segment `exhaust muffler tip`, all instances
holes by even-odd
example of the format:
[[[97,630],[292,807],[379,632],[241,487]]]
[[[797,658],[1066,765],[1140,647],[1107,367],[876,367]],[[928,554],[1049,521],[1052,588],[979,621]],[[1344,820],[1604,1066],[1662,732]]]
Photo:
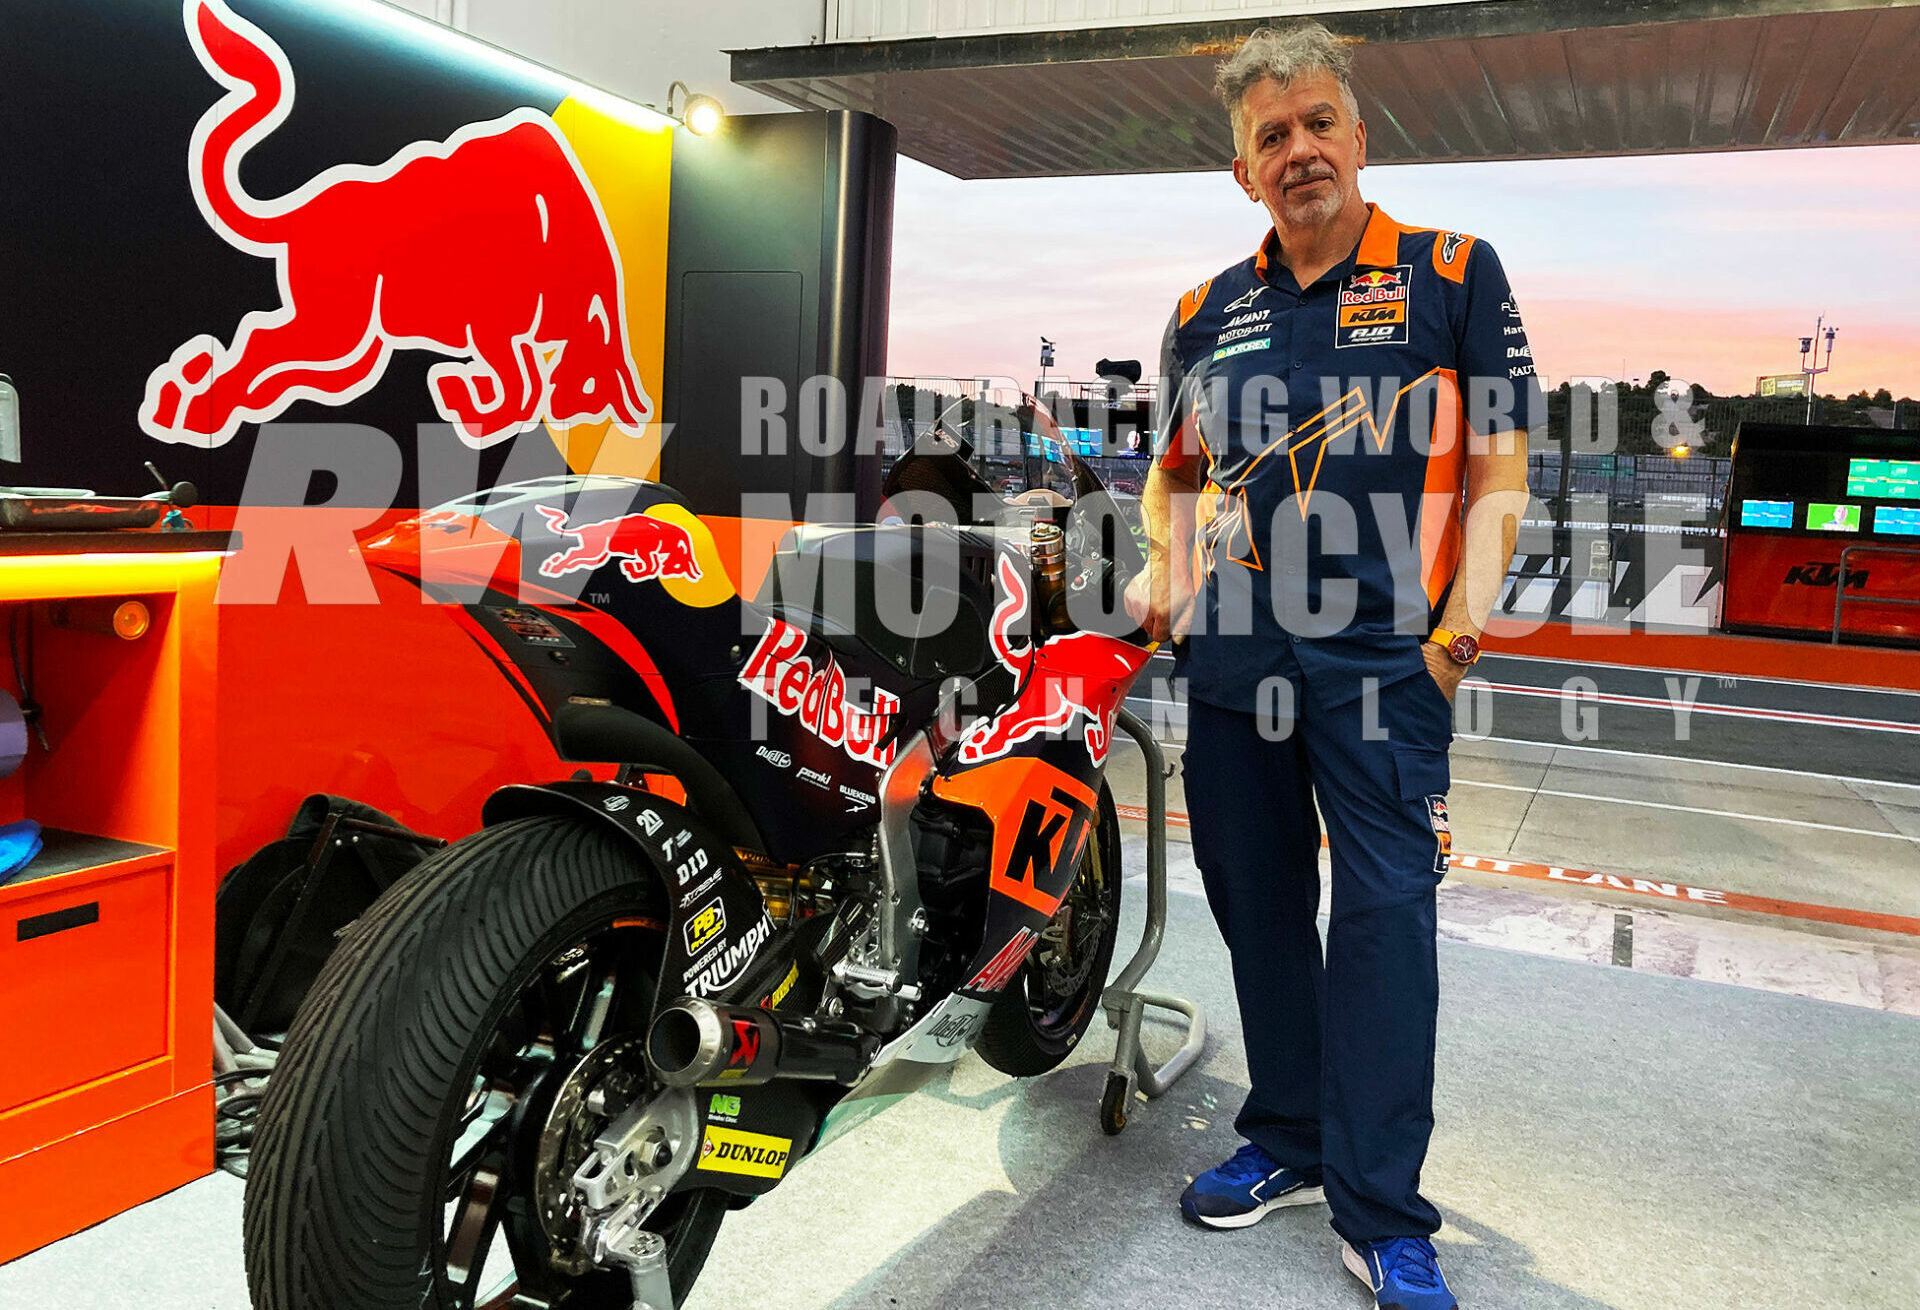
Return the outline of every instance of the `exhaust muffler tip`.
[[[666,1008],[654,1021],[645,1044],[648,1062],[658,1080],[669,1087],[690,1087],[713,1079],[722,1069],[727,1056],[728,1030],[716,1007],[707,1001],[686,996]]]

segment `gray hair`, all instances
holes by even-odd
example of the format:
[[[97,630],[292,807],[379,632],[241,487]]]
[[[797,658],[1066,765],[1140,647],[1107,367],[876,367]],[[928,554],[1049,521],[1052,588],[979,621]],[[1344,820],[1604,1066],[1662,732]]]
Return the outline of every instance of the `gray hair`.
[[[1233,55],[1221,63],[1216,72],[1213,89],[1229,114],[1236,151],[1241,150],[1242,104],[1246,92],[1263,80],[1275,80],[1284,90],[1298,78],[1320,72],[1330,74],[1338,85],[1344,107],[1356,121],[1359,117],[1358,104],[1350,85],[1352,58],[1348,50],[1320,23],[1307,23],[1278,30],[1266,27],[1256,29]]]

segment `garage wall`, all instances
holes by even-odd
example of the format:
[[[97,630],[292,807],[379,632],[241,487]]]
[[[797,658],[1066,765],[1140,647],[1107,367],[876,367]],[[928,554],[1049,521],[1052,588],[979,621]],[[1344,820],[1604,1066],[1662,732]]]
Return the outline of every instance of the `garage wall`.
[[[717,96],[731,113],[782,111],[790,107],[731,83],[727,50],[782,45],[804,45],[821,40],[827,7],[821,0],[702,0],[697,6],[651,0],[393,0],[405,8],[639,102],[663,107],[671,81],[683,80],[695,91]]]

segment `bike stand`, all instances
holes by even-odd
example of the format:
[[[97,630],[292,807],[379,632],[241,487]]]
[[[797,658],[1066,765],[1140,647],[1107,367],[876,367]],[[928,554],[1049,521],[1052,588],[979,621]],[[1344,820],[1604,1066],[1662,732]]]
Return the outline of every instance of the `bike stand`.
[[[1147,784],[1147,867],[1148,903],[1142,942],[1134,957],[1104,992],[1101,1001],[1109,1026],[1118,1030],[1116,1049],[1101,1100],[1100,1117],[1102,1128],[1110,1136],[1124,1130],[1135,1090],[1153,1099],[1162,1096],[1197,1061],[1206,1040],[1205,1016],[1199,1003],[1171,995],[1139,990],[1139,984],[1156,961],[1163,941],[1167,914],[1166,846],[1166,779],[1169,773],[1162,750],[1144,721],[1123,706],[1116,722],[1139,746],[1145,759]],[[1165,1064],[1156,1068],[1149,1060],[1140,1042],[1143,1022],[1148,1007],[1175,1012],[1187,1019],[1187,1034],[1179,1050]]]

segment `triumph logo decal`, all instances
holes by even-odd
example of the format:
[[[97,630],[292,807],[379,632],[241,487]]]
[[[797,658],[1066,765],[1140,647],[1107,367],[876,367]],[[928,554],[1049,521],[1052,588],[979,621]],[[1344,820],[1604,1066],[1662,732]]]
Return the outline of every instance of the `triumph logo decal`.
[[[792,1139],[741,1131],[709,1124],[705,1130],[698,1167],[702,1171],[728,1173],[776,1179],[783,1177],[791,1152]]]
[[[818,665],[804,653],[807,641],[805,632],[778,619],[770,619],[766,631],[739,674],[740,684],[784,715],[797,718],[809,732],[856,760],[883,768],[893,763],[899,743],[887,740],[899,701],[894,695],[875,688],[873,711],[862,711],[846,702],[846,678],[831,656]]]

